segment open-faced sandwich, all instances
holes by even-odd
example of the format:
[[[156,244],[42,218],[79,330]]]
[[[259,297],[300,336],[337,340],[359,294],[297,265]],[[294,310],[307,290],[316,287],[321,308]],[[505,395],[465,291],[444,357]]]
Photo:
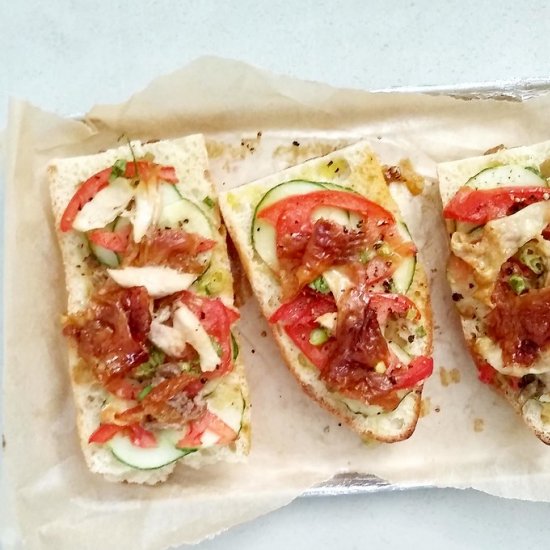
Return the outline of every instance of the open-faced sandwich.
[[[62,253],[68,294],[68,313],[63,319],[63,331],[68,341],[70,370],[76,403],[81,443],[89,468],[111,480],[153,484],[166,479],[178,459],[195,467],[218,460],[240,460],[249,450],[249,416],[248,393],[233,327],[239,315],[233,306],[233,286],[223,230],[212,185],[207,178],[207,156],[203,138],[197,135],[182,139],[145,144],[134,142],[96,155],[56,160],[49,164],[48,173],[56,229]]]
[[[418,417],[423,382],[432,371],[432,324],[426,275],[418,262],[416,248],[386,185],[380,165],[367,145],[360,143],[219,195],[220,207],[226,224],[260,305],[290,370],[309,395],[364,437],[390,442],[406,439],[414,430]]]
[[[438,165],[440,187],[451,250],[447,273],[453,299],[460,314],[465,338],[483,382],[490,384],[503,394],[543,442],[550,443],[550,189],[550,141],[532,146],[499,151],[493,154]]]

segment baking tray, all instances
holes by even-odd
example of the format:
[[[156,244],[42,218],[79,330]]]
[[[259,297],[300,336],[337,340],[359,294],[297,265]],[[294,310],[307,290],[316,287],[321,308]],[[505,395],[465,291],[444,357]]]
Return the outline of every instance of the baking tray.
[[[522,101],[550,93],[550,78],[536,78],[534,79],[520,79],[482,83],[468,83],[452,85],[438,85],[397,87],[372,90],[374,92],[422,93],[432,95],[445,95],[464,100],[485,99],[492,99],[506,101]],[[302,494],[303,497],[312,497],[357,494],[364,494],[376,492],[406,490],[430,487],[421,485],[409,485],[391,484],[374,475],[357,472],[340,473],[329,480],[311,488]],[[0,468],[2,464],[2,449],[0,445]],[[74,115],[74,119],[83,119],[82,115]],[[0,364],[0,376],[2,370]],[[2,420],[0,410],[0,421]]]
[[[450,86],[414,86],[387,88],[372,91],[376,92],[423,93],[433,95],[445,95],[464,100],[483,99],[492,99],[506,101],[523,101],[550,93],[550,79],[517,79],[487,83],[469,83]],[[327,481],[314,487],[302,494],[303,497],[361,494],[385,491],[393,491],[426,488],[430,486],[412,485],[407,486],[395,484],[391,484],[376,476],[357,472],[339,474]]]

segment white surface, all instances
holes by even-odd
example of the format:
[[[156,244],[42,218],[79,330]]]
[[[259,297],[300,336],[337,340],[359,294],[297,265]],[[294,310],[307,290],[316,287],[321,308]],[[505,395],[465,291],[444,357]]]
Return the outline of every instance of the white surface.
[[[544,0],[518,3],[512,0],[444,2],[425,1],[391,3],[386,0],[335,2],[309,0],[280,2],[153,1],[142,2],[100,1],[0,1],[0,127],[5,126],[8,96],[25,97],[43,108],[63,114],[83,113],[94,103],[119,102],[156,76],[173,70],[200,55],[211,54],[241,59],[273,71],[341,86],[376,89],[393,86],[471,82],[548,77],[550,3]],[[284,509],[201,544],[201,549],[304,548],[394,548],[421,545],[425,548],[533,548],[550,535],[550,505],[501,500],[471,491],[425,490],[359,496],[301,499]]]

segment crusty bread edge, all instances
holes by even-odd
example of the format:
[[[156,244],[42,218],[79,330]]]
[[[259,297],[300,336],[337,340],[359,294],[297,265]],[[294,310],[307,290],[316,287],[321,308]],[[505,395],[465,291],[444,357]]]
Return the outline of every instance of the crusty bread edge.
[[[488,155],[482,155],[461,160],[437,164],[439,190],[444,207],[449,201],[460,186],[464,184],[468,178],[475,175],[485,168],[502,164],[539,164],[550,156],[550,140],[529,146],[521,146],[508,149],[504,149]],[[511,386],[507,381],[509,377],[497,371],[492,382],[487,384],[498,394],[504,397],[526,424],[543,443],[550,445],[550,427],[546,431],[538,427],[528,416],[524,408],[526,402],[522,398],[522,391]],[[459,309],[455,308],[463,326],[464,342],[478,370],[482,365],[483,361],[476,353],[472,341],[468,339]],[[459,176],[462,182],[456,181]]]
[[[423,385],[418,386],[406,398],[408,404],[410,403],[412,419],[395,435],[387,435],[368,427],[368,417],[350,411],[343,403],[337,394],[332,394],[325,388],[320,392],[306,382],[302,371],[303,367],[299,364],[298,357],[303,355],[284,332],[276,326],[270,325],[273,334],[285,364],[306,394],[326,410],[343,422],[363,438],[388,443],[398,442],[409,438],[414,431],[420,415],[421,401]],[[238,235],[235,218],[231,214],[231,207],[227,202],[229,191],[220,193],[219,201],[224,223],[232,238],[248,278],[252,283],[254,266],[248,259],[245,248],[251,246],[250,242],[243,243]],[[424,287],[425,293],[422,311],[424,323],[428,336],[426,344],[426,353],[431,355],[433,348],[433,321],[427,277],[421,263],[417,262],[415,277],[416,284]],[[325,162],[340,155],[344,151],[352,149],[363,149],[371,155],[371,159],[379,169],[382,177],[378,162],[369,146],[361,142],[344,149],[306,162],[305,165]],[[384,195],[385,203],[389,205],[393,213],[401,217],[396,204],[386,187],[384,182],[385,193],[380,189]],[[257,294],[252,284],[253,290],[265,319],[269,318],[271,312]],[[285,174],[289,173],[288,179],[294,179],[292,167],[279,173],[281,181],[285,181]],[[386,413],[379,416],[386,416],[393,413]],[[396,411],[404,403],[405,398]],[[242,187],[257,183],[253,182]],[[238,192],[239,187],[232,192]]]
[[[238,378],[245,403],[241,430],[236,441],[224,447],[212,447],[183,457],[177,461],[160,468],[149,470],[142,470],[128,466],[118,461],[106,447],[91,447],[88,441],[89,431],[86,427],[87,416],[90,410],[89,396],[94,390],[105,392],[95,380],[82,381],[77,379],[80,361],[77,354],[75,345],[71,342],[66,342],[67,358],[71,384],[76,406],[76,425],[83,454],[90,471],[103,475],[107,481],[137,483],[152,485],[165,481],[174,470],[178,462],[197,468],[220,461],[236,462],[244,460],[250,449],[250,402],[249,391],[240,354],[236,359],[234,371]],[[62,212],[53,208],[55,221],[55,232],[63,261],[67,291],[70,302],[72,288],[67,269],[67,260],[70,256],[69,246],[77,244],[81,240],[80,236],[71,236],[68,241],[66,234],[62,234],[59,228],[59,222]],[[215,188],[208,175],[208,160],[203,135],[193,135],[171,141],[185,149],[187,143],[198,148],[205,166],[204,177],[208,184],[207,194],[212,197],[216,196]],[[229,261],[225,239],[225,229],[221,226],[218,206],[216,205],[214,216],[218,224],[220,236],[216,252],[224,258],[227,270],[230,277]],[[101,462],[105,464],[105,468],[98,468],[93,458],[97,454],[101,455]],[[50,177],[50,192],[53,198],[54,192],[55,180]],[[58,169],[55,160],[49,166],[48,172]],[[144,149],[149,148],[144,143]]]

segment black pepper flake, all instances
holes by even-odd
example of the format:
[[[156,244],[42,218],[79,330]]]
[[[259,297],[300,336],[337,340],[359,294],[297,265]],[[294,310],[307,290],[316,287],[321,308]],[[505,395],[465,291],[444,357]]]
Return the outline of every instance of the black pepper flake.
[[[255,349],[251,349],[251,353],[254,354],[255,354],[256,350]]]
[[[342,425],[341,421],[340,423],[339,421],[338,426],[341,427]]]
[[[295,140],[295,141],[292,142],[292,145],[297,147],[301,144],[299,142]]]
[[[386,280],[385,282],[384,280],[382,284],[384,289],[387,293],[391,292],[391,284],[390,282]]]
[[[457,302],[463,299],[464,298],[462,294],[456,292],[452,294],[452,300],[455,302]]]
[[[264,337],[268,336],[267,335],[267,330],[266,332],[265,330],[261,332],[261,336]]]
[[[475,283],[469,283],[468,286],[470,289],[473,289],[475,285],[473,284]]]
[[[205,378],[201,378],[200,381],[200,383],[204,385],[205,383],[206,385],[207,379]]]
[[[338,173],[339,172],[339,168],[338,166],[335,170],[335,173]]]
[[[437,405],[434,409],[435,412],[438,413],[440,412],[440,407],[438,406]]]
[[[327,165],[329,167],[333,165],[333,161],[331,160],[330,160]]]
[[[260,138],[262,135],[262,131],[258,131],[257,134],[257,138]]]
[[[413,343],[415,339],[415,336],[413,335],[409,335],[408,338],[407,337],[409,343]]]

